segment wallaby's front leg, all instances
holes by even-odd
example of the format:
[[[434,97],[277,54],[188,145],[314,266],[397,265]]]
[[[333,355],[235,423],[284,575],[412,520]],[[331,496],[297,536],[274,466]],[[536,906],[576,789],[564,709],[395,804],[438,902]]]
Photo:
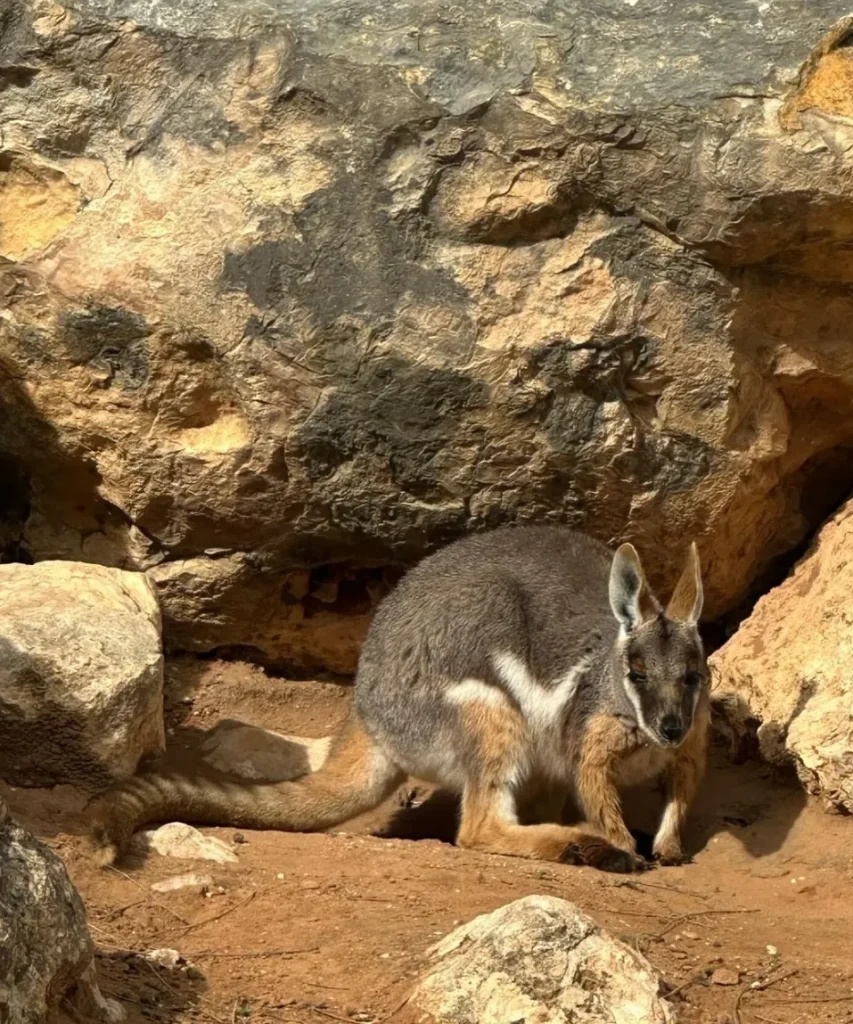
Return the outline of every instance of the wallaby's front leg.
[[[697,711],[689,734],[678,750],[666,776],[666,806],[654,841],[653,850],[655,856],[663,865],[673,865],[681,863],[686,859],[682,847],[681,835],[684,823],[705,769],[709,718],[707,708],[703,706]]]
[[[628,747],[628,734],[624,727],[610,715],[602,714],[594,717],[587,723],[582,742],[575,780],[577,796],[587,820],[599,828],[612,844],[630,853],[635,854],[635,843],[624,821],[613,767]]]

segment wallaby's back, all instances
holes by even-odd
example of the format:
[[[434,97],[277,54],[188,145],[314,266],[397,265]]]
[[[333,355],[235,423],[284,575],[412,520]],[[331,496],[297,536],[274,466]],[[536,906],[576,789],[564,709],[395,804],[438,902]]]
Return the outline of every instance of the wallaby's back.
[[[618,630],[608,603],[609,551],[600,543],[564,527],[529,526],[504,528],[459,540],[425,559],[408,574],[378,608],[360,656],[355,695],[357,709],[368,730],[394,750],[399,762],[410,772],[451,786],[455,771],[440,770],[449,755],[449,732],[457,721],[456,707],[447,694],[465,681],[505,689],[506,677],[499,670],[498,658],[509,656],[527,668],[536,684],[546,690],[558,684],[576,666],[605,657]]]

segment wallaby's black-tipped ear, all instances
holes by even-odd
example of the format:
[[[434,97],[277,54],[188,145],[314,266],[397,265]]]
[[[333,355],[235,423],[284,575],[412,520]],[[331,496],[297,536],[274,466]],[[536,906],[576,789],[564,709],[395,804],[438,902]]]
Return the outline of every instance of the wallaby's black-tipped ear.
[[[703,604],[703,589],[700,564],[697,546],[694,541],[690,546],[685,567],[674,591],[666,610],[667,618],[696,625],[701,615]]]
[[[659,604],[649,588],[639,556],[634,546],[626,542],[617,549],[612,563],[609,586],[609,597],[612,610],[617,620],[626,631],[630,632],[645,622],[659,615],[661,611]]]

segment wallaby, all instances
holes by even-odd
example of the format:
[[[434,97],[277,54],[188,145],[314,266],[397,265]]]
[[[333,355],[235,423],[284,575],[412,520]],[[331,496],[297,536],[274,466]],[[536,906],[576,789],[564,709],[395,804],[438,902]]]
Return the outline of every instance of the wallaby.
[[[143,822],[173,820],[262,829],[319,832],[376,807],[409,775],[462,795],[458,845],[498,853],[591,865],[607,871],[633,871],[646,866],[622,817],[618,787],[665,777],[666,807],[654,843],[655,857],[664,863],[682,862],[681,828],[704,767],[709,714],[708,672],[697,625],[704,599],[696,544],[665,612],[651,591],[635,548],[624,543],[613,556],[602,544],[561,526],[502,527],[452,543],[412,569],[378,607],[361,652],[350,716],[321,769],[294,781],[264,784],[223,784],[172,776],[140,776],[119,784],[94,802],[93,846],[98,863],[111,864]],[[560,805],[571,793],[587,822],[571,827],[560,823]]]

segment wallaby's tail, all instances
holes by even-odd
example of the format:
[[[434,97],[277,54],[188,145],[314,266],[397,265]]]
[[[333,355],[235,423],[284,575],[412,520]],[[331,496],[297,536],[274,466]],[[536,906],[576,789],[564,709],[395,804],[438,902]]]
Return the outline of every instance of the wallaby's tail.
[[[262,784],[222,783],[173,775],[141,775],[118,784],[93,801],[91,812],[91,843],[94,860],[103,867],[110,864],[125,851],[135,830],[146,823],[173,820],[205,824],[288,831],[323,831],[374,808],[385,799],[406,776],[368,735],[354,712],[332,744],[327,761],[318,771],[293,781]]]

